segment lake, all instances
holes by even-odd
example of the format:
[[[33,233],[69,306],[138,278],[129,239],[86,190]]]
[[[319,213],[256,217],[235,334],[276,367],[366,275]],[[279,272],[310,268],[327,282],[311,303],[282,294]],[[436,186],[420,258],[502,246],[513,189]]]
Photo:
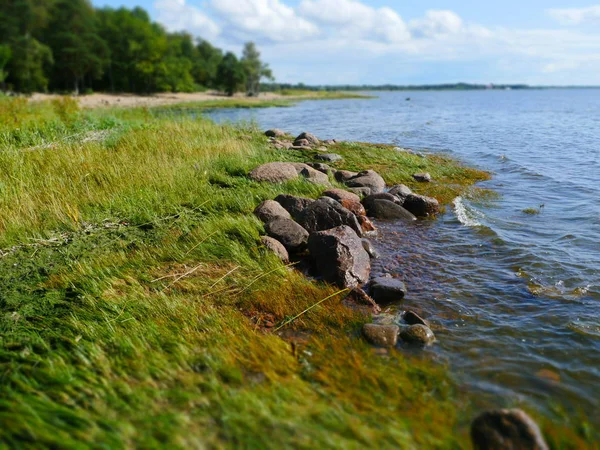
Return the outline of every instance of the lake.
[[[372,100],[304,101],[292,107],[248,110],[216,110],[207,114],[218,122],[254,121],[263,129],[280,128],[295,135],[307,130],[322,138],[394,144],[418,152],[441,152],[493,173],[493,180],[478,185],[498,192],[498,198],[479,200],[459,197],[437,221],[421,221],[414,225],[378,222],[381,233],[375,243],[382,257],[374,263],[373,273],[391,273],[405,281],[410,292],[402,305],[418,310],[432,322],[439,343],[425,353],[448,364],[460,384],[481,394],[482,401],[502,406],[524,404],[552,413],[562,408],[570,414],[584,412],[595,425],[600,422],[600,89],[561,90],[408,92],[378,92]]]

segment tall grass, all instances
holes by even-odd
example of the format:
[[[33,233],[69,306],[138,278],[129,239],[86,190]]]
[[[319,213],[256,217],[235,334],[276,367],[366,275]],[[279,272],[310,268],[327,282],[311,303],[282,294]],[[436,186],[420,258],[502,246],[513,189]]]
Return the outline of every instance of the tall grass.
[[[269,331],[335,292],[332,287],[310,281],[258,247],[262,226],[251,212],[259,202],[282,192],[317,197],[321,189],[301,180],[278,186],[250,182],[245,173],[261,162],[305,157],[270,149],[259,130],[216,125],[206,120],[157,116],[144,109],[80,111],[68,104],[27,105],[17,102],[2,110],[0,165],[0,368],[0,445],[12,448],[158,448],[239,448],[338,448],[342,447],[465,448],[470,401],[458,395],[444,367],[391,350],[384,358],[355,336],[366,318],[342,305],[339,298],[330,299],[282,328],[283,338]],[[363,147],[363,164],[384,164],[380,152]],[[570,432],[556,442],[584,443],[580,437]]]

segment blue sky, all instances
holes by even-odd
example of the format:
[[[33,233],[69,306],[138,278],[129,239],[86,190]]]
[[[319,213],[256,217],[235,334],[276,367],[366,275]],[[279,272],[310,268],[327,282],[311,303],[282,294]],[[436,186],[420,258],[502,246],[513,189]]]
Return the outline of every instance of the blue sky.
[[[265,60],[269,62],[278,81],[317,84],[355,84],[469,82],[526,83],[544,85],[564,85],[569,84],[600,85],[600,4],[571,2],[567,0],[506,0],[502,2],[487,2],[428,0],[414,2],[392,0],[92,0],[96,6],[143,6],[153,18],[170,30],[186,30],[196,36],[206,38],[220,47],[238,52],[246,39],[257,42]]]

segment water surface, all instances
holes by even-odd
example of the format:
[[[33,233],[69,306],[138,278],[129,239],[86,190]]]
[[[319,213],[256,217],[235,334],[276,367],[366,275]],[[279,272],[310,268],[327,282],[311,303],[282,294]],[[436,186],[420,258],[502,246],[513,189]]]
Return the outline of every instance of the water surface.
[[[374,273],[390,273],[406,282],[410,292],[403,304],[419,311],[433,322],[439,342],[429,352],[448,362],[459,381],[499,405],[523,402],[548,411],[559,405],[569,411],[583,410],[596,425],[600,420],[600,90],[554,90],[378,93],[375,100],[306,101],[289,108],[211,111],[210,116],[217,121],[255,120],[263,129],[278,127],[294,134],[309,130],[320,137],[394,144],[418,151],[447,153],[471,165],[493,172],[493,180],[480,184],[501,193],[500,199],[479,203],[460,198],[435,222],[423,221],[411,226],[395,223],[378,223],[381,233],[376,243],[383,257],[374,263]],[[536,209],[540,214],[524,214],[526,208]]]

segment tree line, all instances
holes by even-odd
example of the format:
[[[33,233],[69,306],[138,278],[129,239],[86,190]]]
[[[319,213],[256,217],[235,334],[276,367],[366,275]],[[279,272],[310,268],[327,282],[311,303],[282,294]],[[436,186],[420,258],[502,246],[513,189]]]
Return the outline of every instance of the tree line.
[[[79,92],[100,91],[142,93],[163,92],[189,92],[211,89],[221,90],[230,95],[243,89],[251,96],[259,92],[261,79],[273,79],[270,69],[260,58],[260,53],[253,42],[246,43],[240,59],[232,52],[224,52],[204,39],[194,39],[188,32],[169,33],[159,24],[152,21],[143,8],[94,8],[89,0],[1,0],[0,5],[0,89],[24,93],[39,92]]]

